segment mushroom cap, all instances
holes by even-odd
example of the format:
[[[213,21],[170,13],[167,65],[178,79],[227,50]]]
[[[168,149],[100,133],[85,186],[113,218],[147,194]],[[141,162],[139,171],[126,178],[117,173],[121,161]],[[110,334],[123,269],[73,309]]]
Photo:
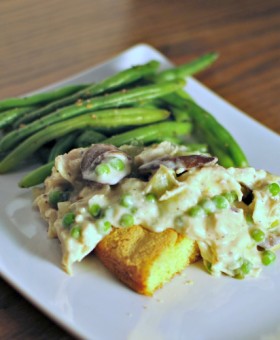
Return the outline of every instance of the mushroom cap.
[[[102,144],[93,144],[85,153],[81,161],[81,166],[80,166],[83,179],[99,183],[112,185],[117,183],[131,172],[131,159],[127,154],[120,150],[116,147],[112,145]],[[106,163],[106,160],[112,158],[118,158],[122,160],[125,164],[124,171],[114,171],[109,175],[101,178],[96,175],[95,170],[98,165],[102,163]]]
[[[174,170],[178,174],[182,173],[192,168],[212,165],[217,162],[217,158],[212,156],[200,155],[186,155],[184,156],[168,156],[159,158],[151,161],[140,166],[138,169],[140,173],[147,173],[155,171],[162,165],[166,166],[166,167]]]

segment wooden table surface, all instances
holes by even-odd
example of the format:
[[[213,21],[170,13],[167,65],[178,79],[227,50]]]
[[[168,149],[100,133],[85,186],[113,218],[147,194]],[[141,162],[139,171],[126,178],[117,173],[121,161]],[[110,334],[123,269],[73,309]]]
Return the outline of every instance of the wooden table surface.
[[[1,0],[0,5],[0,98],[19,95],[62,79],[92,66],[114,56],[125,49],[137,43],[148,43],[162,52],[176,64],[181,64],[206,52],[214,50],[220,52],[220,58],[211,68],[197,76],[199,80],[223,97],[268,127],[280,134],[280,105],[279,101],[280,73],[279,69],[280,53],[280,4],[278,0],[228,1],[179,0],[175,1],[161,0],[117,0],[50,0],[46,1],[26,0]],[[67,339],[71,337],[42,314],[1,279],[0,284],[0,339]]]

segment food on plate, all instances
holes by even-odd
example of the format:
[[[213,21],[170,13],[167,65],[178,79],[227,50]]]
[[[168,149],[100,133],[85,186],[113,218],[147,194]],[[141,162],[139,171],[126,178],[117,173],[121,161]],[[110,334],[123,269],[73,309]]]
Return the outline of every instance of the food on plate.
[[[133,66],[96,83],[75,85],[23,98],[11,98],[0,101],[0,126],[1,130],[0,149],[0,174],[12,171],[38,160],[43,164],[22,178],[18,186],[27,188],[44,183],[34,201],[42,216],[48,223],[48,236],[59,238],[62,250],[62,265],[67,272],[71,273],[73,264],[80,261],[93,250],[100,259],[120,280],[139,293],[150,295],[188,265],[201,257],[207,270],[214,276],[225,274],[237,278],[258,275],[262,267],[275,261],[276,256],[274,250],[280,242],[279,177],[262,170],[257,170],[249,166],[246,155],[233,137],[215,118],[196,103],[184,89],[187,77],[208,67],[217,57],[217,53],[209,53],[187,64],[166,70],[160,70],[160,63],[153,60],[143,65]]]
[[[207,154],[190,152],[186,146],[163,142],[146,147],[123,145],[119,149],[114,146],[105,144],[94,144],[88,148],[75,149],[66,154],[57,157],[51,176],[46,179],[43,191],[35,200],[42,216],[49,224],[48,232],[50,236],[59,238],[62,249],[62,265],[67,272],[71,273],[73,264],[81,260],[96,248],[96,252],[104,264],[129,286],[137,291],[148,295],[182,269],[196,258],[196,245],[207,269],[212,275],[219,276],[225,274],[236,278],[253,277],[258,275],[263,265],[268,265],[274,261],[275,253],[270,249],[279,241],[280,231],[280,177],[251,167],[241,168],[225,168],[217,164],[217,158]],[[161,259],[169,255],[171,260],[165,266]],[[154,247],[150,260],[147,253]],[[178,267],[174,265],[178,256],[179,260]],[[159,264],[162,271],[157,274]],[[143,239],[147,245],[140,245]],[[112,183],[111,176],[117,180]],[[175,271],[169,272],[170,266]]]

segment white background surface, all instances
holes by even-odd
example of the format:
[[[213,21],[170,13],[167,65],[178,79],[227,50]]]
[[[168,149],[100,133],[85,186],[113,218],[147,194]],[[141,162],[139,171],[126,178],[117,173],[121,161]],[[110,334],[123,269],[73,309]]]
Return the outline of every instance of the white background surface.
[[[144,297],[133,292],[117,281],[94,257],[90,256],[81,263],[74,266],[74,276],[69,276],[60,269],[61,252],[58,241],[47,239],[46,226],[37,212],[32,209],[32,197],[31,190],[18,189],[17,183],[22,176],[22,172],[1,176],[0,236],[0,269],[3,277],[26,297],[57,322],[74,334],[84,338],[97,339],[134,340],[149,339],[234,340],[273,340],[280,339],[280,261],[265,269],[260,278],[240,281],[225,277],[218,279],[212,277],[206,273],[200,264],[196,264],[186,269],[182,275],[178,276],[152,297]],[[198,103],[214,115],[234,136],[242,146],[252,166],[280,174],[280,137],[245,115],[191,78],[188,82],[188,90]],[[109,62],[66,81],[68,83],[94,81],[98,81],[119,70],[154,59],[161,61],[164,68],[170,66],[169,62],[155,50],[145,45],[138,45]]]

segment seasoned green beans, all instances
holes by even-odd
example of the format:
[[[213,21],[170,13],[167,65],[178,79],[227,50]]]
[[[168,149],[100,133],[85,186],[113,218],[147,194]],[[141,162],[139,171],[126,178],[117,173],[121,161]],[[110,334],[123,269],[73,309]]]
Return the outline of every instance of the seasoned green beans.
[[[5,99],[0,101],[0,110],[4,110],[14,108],[30,106],[49,103],[50,102],[69,95],[86,88],[89,85],[69,85],[71,86],[66,86],[52,91],[36,94],[28,97],[18,98],[11,98]]]
[[[25,114],[34,110],[34,107],[26,106],[27,107],[23,107],[13,108],[0,113],[0,129],[3,128],[9,127],[11,125],[20,117]]]
[[[197,73],[205,69],[211,65],[218,57],[218,53],[213,52],[204,55],[186,64],[177,67],[172,69],[165,70],[160,73],[154,77],[155,82],[156,81],[161,81],[172,80],[178,78],[185,78],[192,75]]]
[[[106,130],[109,128],[113,130],[121,126],[134,126],[146,124],[166,119],[169,115],[168,111],[157,109],[131,108],[121,109],[106,110],[93,114],[87,114],[48,126],[48,127],[34,134],[21,143],[0,162],[0,173],[4,173],[17,167],[21,161],[31,155],[43,145],[49,141],[58,138],[71,132],[92,126],[96,128]]]
[[[28,123],[45,115],[55,111],[59,108],[71,105],[72,104],[79,100],[84,100],[104,93],[110,91],[115,90],[119,88],[123,88],[128,85],[146,76],[152,75],[158,68],[160,64],[156,61],[151,61],[143,65],[138,65],[125,70],[115,74],[108,78],[98,83],[93,84],[70,96],[67,96],[48,105],[44,107],[34,111],[29,114],[24,116],[20,121],[19,119],[17,126],[23,123]]]
[[[114,93],[103,96],[96,97],[90,100],[66,107],[39,119],[21,128],[19,128],[11,132],[2,138],[0,142],[0,152],[9,150],[24,138],[44,128],[49,125],[89,112],[115,107],[122,107],[142,101],[161,97],[178,89],[183,87],[185,83],[183,80],[173,80],[175,81],[166,82],[138,87],[131,90],[114,92]]]
[[[105,140],[102,134],[91,131],[86,132],[91,132],[88,138],[84,138],[84,143],[87,139],[88,144],[82,145],[85,147],[90,145],[93,141],[100,142],[107,144],[111,144],[118,146],[135,142],[144,144],[152,142],[156,142],[164,138],[185,136],[190,134],[191,130],[191,124],[187,124],[178,122],[163,122],[149,125],[144,127],[136,128],[124,133],[118,134],[106,139]],[[48,175],[50,175],[54,162],[49,160],[49,163],[38,168],[28,174],[20,180],[19,186],[27,188],[42,183]],[[206,147],[202,145],[190,145],[196,150],[200,150]]]
[[[48,161],[52,161],[53,160],[59,155],[69,151],[74,145],[75,140],[78,134],[79,133],[71,133],[58,139],[55,144],[51,150],[50,155],[49,153]]]
[[[221,149],[231,157],[235,167],[244,167],[248,166],[248,162],[246,156],[241,148],[229,132],[212,116],[204,110],[191,100],[186,100],[187,105],[191,116],[196,125],[201,129],[202,127],[205,132],[209,131],[213,135],[211,141],[208,139],[210,141],[213,148],[219,145]],[[217,142],[219,139],[219,143]]]
[[[192,152],[211,152],[219,158],[219,163],[226,167],[236,166],[241,167],[248,165],[246,157],[238,144],[230,134],[214,117],[197,105],[183,89],[185,85],[185,78],[203,70],[211,65],[217,59],[217,53],[208,53],[184,65],[159,72],[159,61],[151,61],[143,65],[133,66],[96,83],[68,86],[60,89],[23,98],[13,98],[0,101],[0,128],[2,132],[0,139],[0,152],[3,156],[0,162],[0,173],[5,173],[18,168],[35,153],[41,153],[45,155],[43,162],[48,162],[24,177],[19,184],[22,188],[40,184],[50,173],[56,156],[68,152],[71,148],[86,147],[94,143],[107,143],[119,146],[126,144],[146,145],[151,143],[165,141],[186,145]]]
[[[220,164],[226,167],[233,166],[240,167],[244,167],[248,166],[248,161],[243,151],[233,137],[213,116],[203,109],[192,100],[187,97],[179,91],[179,92],[169,95],[164,98],[168,104],[172,107],[172,105],[181,109],[181,113],[185,110],[187,115],[191,118],[195,126],[195,133],[200,136],[201,140],[209,145],[210,149],[219,159]],[[181,114],[180,120],[183,119]]]
[[[101,133],[96,131],[91,128],[92,129],[85,129],[76,140],[75,143],[75,147],[87,147],[91,145],[91,144],[98,143],[105,139],[106,137],[105,135]]]
[[[170,122],[163,122],[161,123],[154,124],[147,126],[138,128],[116,135],[104,140],[103,143],[117,145],[115,146],[120,146],[124,144],[128,144],[132,142],[142,143],[144,144],[161,140],[165,137],[169,137],[186,136],[190,134],[192,126],[190,123]]]

